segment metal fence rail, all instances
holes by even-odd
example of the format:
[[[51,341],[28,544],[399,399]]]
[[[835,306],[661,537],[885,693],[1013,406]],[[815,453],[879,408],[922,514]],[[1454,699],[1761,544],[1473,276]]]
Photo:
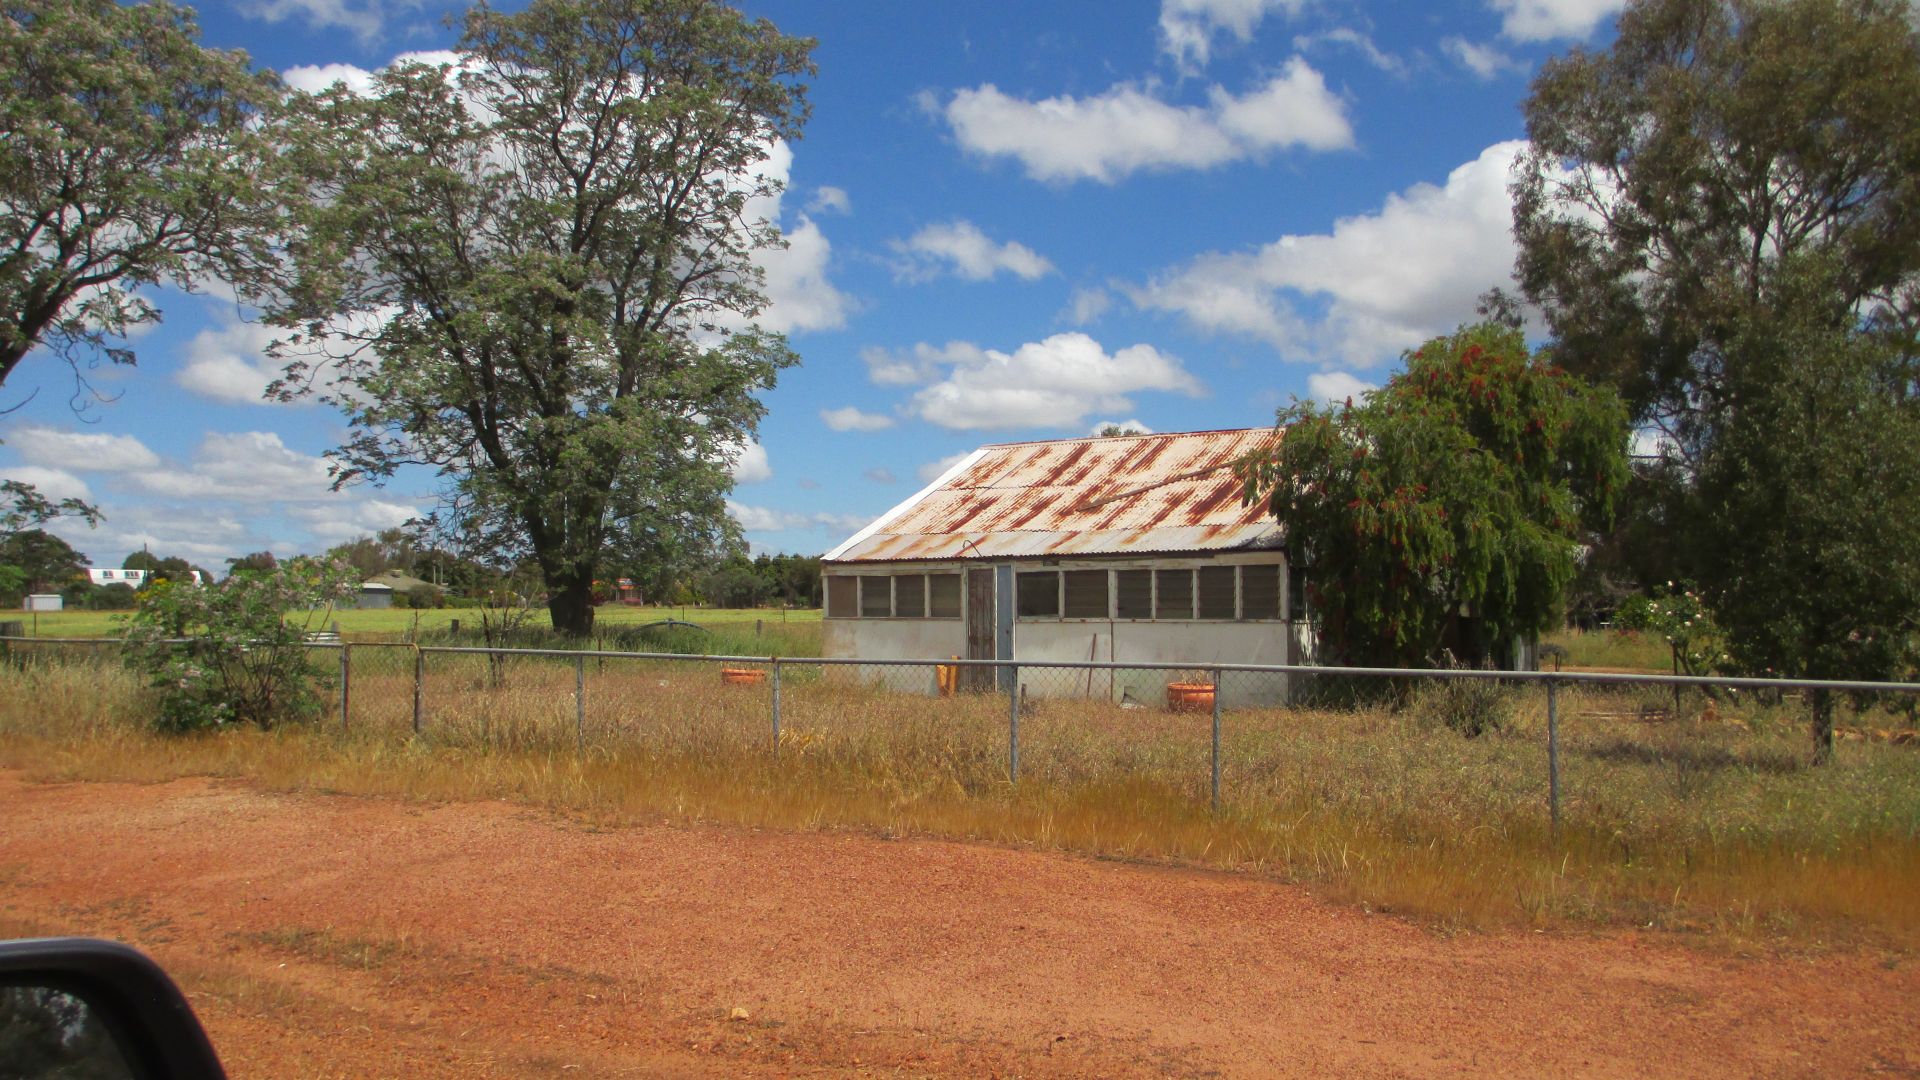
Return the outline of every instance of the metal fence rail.
[[[576,753],[637,724],[620,699],[653,680],[669,691],[660,711],[733,716],[761,709],[771,752],[778,756],[785,740],[797,740],[795,720],[829,728],[837,718],[810,691],[823,682],[938,700],[964,698],[976,708],[1003,694],[1005,778],[1016,786],[1022,777],[1022,722],[1041,700],[1104,700],[1120,708],[1151,708],[1205,715],[1207,804],[1218,813],[1223,797],[1223,714],[1243,708],[1225,703],[1233,686],[1249,698],[1286,697],[1293,687],[1273,680],[1486,680],[1545,688],[1547,800],[1553,828],[1558,831],[1561,807],[1560,693],[1576,687],[1654,687],[1920,696],[1920,683],[1730,677],[1578,671],[1514,671],[1236,664],[1203,661],[1032,661],[715,655],[604,650],[525,649],[376,642],[314,642],[306,647],[322,660],[315,665],[336,682],[335,719],[343,731],[361,726],[423,735],[435,727],[431,707],[437,685],[451,680],[474,688],[462,700],[499,696],[516,687],[524,693],[480,712],[474,736],[487,745],[513,740],[523,711],[566,721]],[[0,637],[0,652],[14,659],[52,649],[102,657],[124,643],[114,638]],[[1169,690],[1166,702],[1114,700],[1118,673],[1158,673]],[[685,693],[673,682],[690,669],[708,669],[709,690]],[[590,700],[589,690],[601,684],[607,703]],[[987,672],[985,680],[963,680],[968,670]],[[984,692],[964,690],[968,684],[992,687]],[[718,689],[709,681],[718,667]]]

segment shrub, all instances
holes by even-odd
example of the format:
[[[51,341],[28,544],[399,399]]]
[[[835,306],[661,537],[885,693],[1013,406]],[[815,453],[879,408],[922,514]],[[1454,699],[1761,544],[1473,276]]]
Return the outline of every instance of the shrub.
[[[1474,738],[1486,732],[1501,730],[1513,717],[1513,704],[1509,693],[1499,680],[1490,678],[1447,678],[1425,680],[1425,685],[1414,694],[1411,703],[1412,713],[1423,721],[1442,725],[1468,738]]]
[[[219,583],[196,589],[162,581],[142,592],[127,634],[126,661],[160,692],[155,727],[177,733],[246,722],[265,728],[282,721],[307,718],[320,712],[324,672],[310,661],[304,641],[309,631],[328,622],[334,604],[354,590],[358,577],[347,565],[303,558],[291,560],[271,570],[241,570]]]

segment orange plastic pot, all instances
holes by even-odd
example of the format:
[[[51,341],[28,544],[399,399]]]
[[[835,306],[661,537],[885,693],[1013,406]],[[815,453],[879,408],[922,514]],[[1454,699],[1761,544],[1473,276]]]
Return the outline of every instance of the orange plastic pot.
[[[758,684],[764,681],[767,673],[761,669],[722,668],[721,673],[723,683],[734,685],[745,685]]]
[[[1211,711],[1214,705],[1215,687],[1211,684],[1189,683],[1171,683],[1167,685],[1168,701],[1168,708],[1173,711]]]

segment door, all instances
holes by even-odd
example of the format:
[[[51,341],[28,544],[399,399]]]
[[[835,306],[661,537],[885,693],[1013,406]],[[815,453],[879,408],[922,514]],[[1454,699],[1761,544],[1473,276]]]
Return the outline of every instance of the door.
[[[969,568],[966,577],[966,660],[991,660],[996,658],[996,614],[994,590],[994,571],[990,568]],[[960,672],[959,685],[962,690],[985,693],[993,689],[994,677],[992,668],[968,666]]]

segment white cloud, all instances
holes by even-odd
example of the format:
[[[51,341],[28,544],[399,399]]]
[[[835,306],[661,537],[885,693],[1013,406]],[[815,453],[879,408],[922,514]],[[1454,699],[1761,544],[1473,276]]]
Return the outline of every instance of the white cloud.
[[[1502,35],[1517,41],[1545,41],[1560,38],[1585,38],[1604,20],[1618,13],[1625,5],[1626,0],[1488,0],[1489,7],[1503,16]]]
[[[36,465],[0,466],[0,480],[8,480],[33,485],[42,496],[55,500],[72,498],[91,501],[92,495],[88,483],[67,469]]]
[[[1326,404],[1338,404],[1350,399],[1358,401],[1365,395],[1378,388],[1376,384],[1365,381],[1347,372],[1334,371],[1317,373],[1308,378],[1308,391],[1311,398]]]
[[[933,483],[967,456],[970,451],[949,455],[934,461],[925,463],[917,468],[916,475],[924,483]]]
[[[898,482],[898,477],[888,468],[881,466],[865,470],[862,475],[866,478],[877,483],[892,484]]]
[[[756,441],[749,441],[743,445],[729,449],[731,475],[735,482],[741,484],[761,483],[772,478],[773,474],[767,454],[763,446]]]
[[[331,63],[320,65],[298,65],[287,68],[280,74],[283,80],[291,89],[315,95],[338,83],[344,84],[351,93],[362,95],[370,93],[373,88],[373,74],[366,69],[346,63]]]
[[[218,401],[251,404],[261,404],[267,386],[280,375],[283,366],[265,355],[269,346],[281,332],[259,323],[229,322],[224,326],[202,330],[187,345],[185,351],[186,363],[175,375],[175,383],[192,392]]]
[[[326,460],[288,448],[277,433],[255,431],[234,433],[209,432],[204,436],[189,466],[183,469],[161,467],[130,475],[140,491],[167,498],[276,503],[319,502],[339,497],[331,491],[331,475]]]
[[[883,415],[867,413],[853,406],[834,409],[822,409],[819,414],[823,422],[832,430],[839,432],[853,431],[870,432],[891,428],[896,424],[893,419]]]
[[[66,431],[42,426],[27,426],[7,433],[7,442],[31,465],[86,472],[103,472],[144,469],[157,466],[161,459],[134,436]]]
[[[1482,80],[1491,80],[1506,72],[1522,73],[1528,70],[1528,64],[1511,56],[1491,44],[1478,44],[1459,37],[1447,37],[1441,41],[1441,49],[1458,64]]]
[[[762,329],[785,333],[841,327],[853,306],[850,298],[835,287],[827,276],[832,247],[824,232],[805,214],[798,215],[796,223],[783,223],[781,196],[751,199],[742,214],[749,221],[759,218],[781,226],[786,247],[755,252],[754,260],[764,272],[767,306],[755,320]],[[766,177],[786,184],[791,171],[793,151],[785,141],[775,141],[759,171]]]
[[[1271,343],[1285,359],[1362,368],[1393,358],[1401,351],[1473,318],[1475,301],[1487,288],[1508,283],[1514,261],[1508,172],[1525,144],[1517,141],[1496,144],[1451,172],[1444,185],[1420,184],[1389,197],[1378,211],[1338,220],[1329,234],[1287,235],[1252,252],[1210,253],[1127,293],[1138,307],[1179,313],[1202,330],[1250,336]],[[1309,317],[1295,307],[1302,301],[1325,312]]]
[[[1007,96],[992,84],[957,91],[942,112],[959,144],[984,157],[1011,157],[1021,162],[1030,178],[1056,183],[1088,179],[1110,184],[1138,170],[1158,168],[1208,168],[1295,146],[1323,152],[1349,148],[1355,144],[1343,101],[1327,87],[1321,73],[1296,56],[1263,85],[1238,98],[1217,85],[1209,89],[1206,106],[1175,106],[1140,88],[1122,83],[1093,98],[1055,97],[1032,102]]]
[[[1083,333],[1069,332],[1026,344],[1009,354],[956,341],[939,350],[923,344],[895,362],[868,357],[874,380],[897,385],[906,380],[929,383],[912,396],[908,408],[914,415],[939,426],[960,430],[1079,427],[1091,413],[1132,410],[1128,394],[1150,390],[1200,396],[1204,390],[1177,360],[1143,343],[1108,354],[1098,342]]]
[[[1067,321],[1075,325],[1086,325],[1096,320],[1110,308],[1113,300],[1112,295],[1104,288],[1082,288],[1074,290],[1064,315]]]
[[[1162,0],[1159,22],[1161,47],[1183,71],[1193,72],[1210,61],[1213,37],[1221,33],[1227,33],[1243,44],[1251,40],[1255,28],[1269,13],[1278,10],[1293,16],[1304,6],[1306,0]]]
[[[302,525],[321,549],[402,525],[421,515],[418,508],[410,504],[374,498],[360,498],[341,504],[300,506],[287,509],[288,518]]]
[[[1305,52],[1326,44],[1344,46],[1357,52],[1371,66],[1381,71],[1395,75],[1406,74],[1406,64],[1400,58],[1380,50],[1370,36],[1352,28],[1340,27],[1316,34],[1295,36],[1293,43],[1296,51]]]
[[[850,197],[844,189],[833,186],[823,185],[816,188],[812,197],[808,202],[806,209],[812,213],[835,213],[844,215],[851,212]]]
[[[392,7],[375,1],[358,7],[343,0],[243,0],[236,6],[246,16],[272,23],[296,19],[315,29],[339,28],[348,31],[365,43],[379,37],[384,25],[384,13]]]
[[[970,222],[960,221],[923,227],[906,241],[891,241],[892,249],[907,257],[898,269],[900,276],[914,280],[929,280],[945,270],[965,280],[985,281],[1004,271],[1025,280],[1035,280],[1054,271],[1053,263],[1026,246],[1012,241],[998,245]]]
[[[1118,428],[1123,434],[1136,435],[1154,434],[1153,429],[1137,419],[1130,418],[1122,421],[1105,420],[1096,422],[1089,430],[1090,435],[1099,436],[1110,428]]]
[[[808,530],[847,534],[857,531],[868,523],[868,519],[862,516],[827,512],[793,512],[739,503],[729,500],[726,505],[729,514],[748,532]]]

